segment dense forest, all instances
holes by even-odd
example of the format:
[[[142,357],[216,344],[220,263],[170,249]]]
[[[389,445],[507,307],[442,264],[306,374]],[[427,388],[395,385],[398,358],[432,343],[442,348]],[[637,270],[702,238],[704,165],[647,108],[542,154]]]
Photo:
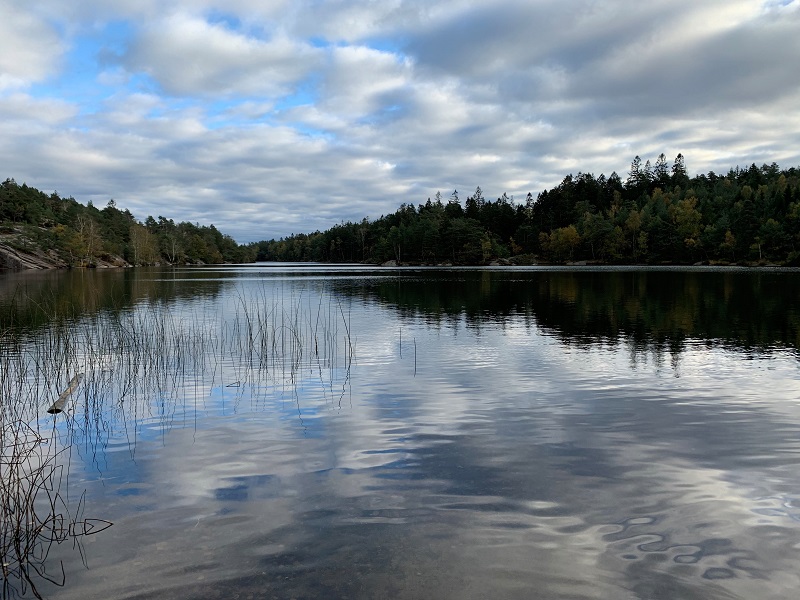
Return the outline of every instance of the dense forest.
[[[24,252],[42,251],[54,256],[68,266],[93,266],[101,261],[114,264],[122,260],[134,265],[195,263],[252,262],[255,258],[255,248],[251,246],[240,246],[230,236],[222,234],[213,225],[203,226],[186,222],[177,223],[161,216],[156,219],[149,215],[144,222],[138,222],[128,210],[120,210],[112,199],[103,209],[98,209],[90,202],[86,206],[71,198],[61,198],[56,191],[49,195],[25,184],[20,185],[13,179],[6,179],[0,186],[0,234],[4,243]]]
[[[566,176],[559,185],[519,202],[505,194],[493,201],[485,198],[480,186],[462,202],[457,190],[445,199],[440,193],[423,204],[402,204],[396,212],[371,221],[343,222],[325,231],[242,245],[213,227],[150,216],[140,223],[128,210],[120,210],[112,199],[102,210],[53,193],[51,195],[7,178],[0,186],[0,241],[21,251],[46,251],[69,266],[91,266],[101,261],[112,263],[121,259],[134,265],[274,261],[362,262],[378,264],[393,260],[400,264],[487,264],[497,261],[515,264],[580,262],[661,264],[724,263],[800,265],[800,168],[781,169],[775,164],[732,169],[725,175],[710,173],[689,178],[683,156],[679,154],[670,167],[663,153],[653,163],[635,157],[624,180],[615,172],[609,176],[580,173]]]
[[[671,166],[663,153],[653,163],[635,157],[625,180],[615,173],[597,176],[586,173],[566,176],[558,186],[518,202],[505,194],[494,201],[485,199],[480,187],[462,203],[457,190],[445,199],[440,194],[421,205],[403,204],[396,212],[373,221],[343,222],[324,232],[294,235],[278,240],[258,242],[257,260],[341,262],[386,262],[434,264],[484,264],[497,260],[524,264],[539,260],[556,263],[583,261],[609,263],[762,263],[800,264],[800,169],[781,170],[776,164],[732,169],[725,175],[710,173],[689,178],[683,156],[678,154]]]

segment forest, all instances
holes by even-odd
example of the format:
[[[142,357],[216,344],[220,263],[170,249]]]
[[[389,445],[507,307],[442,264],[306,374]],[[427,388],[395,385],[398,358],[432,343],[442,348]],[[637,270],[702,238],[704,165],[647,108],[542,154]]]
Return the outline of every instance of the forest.
[[[123,260],[132,265],[194,263],[252,262],[255,258],[255,247],[238,245],[233,238],[218,231],[213,225],[203,226],[186,222],[176,223],[171,219],[148,216],[144,222],[138,222],[129,211],[119,209],[113,199],[103,208],[98,210],[90,201],[86,206],[71,197],[62,198],[56,191],[49,195],[25,184],[19,184],[13,179],[6,179],[0,186],[0,236],[4,243],[24,252],[39,251],[54,255],[67,266],[86,267],[95,266],[100,260],[113,265]]]
[[[485,198],[479,186],[463,203],[457,190],[444,199],[440,193],[423,204],[402,204],[397,211],[372,221],[342,222],[328,230],[257,243],[257,260],[383,263],[394,259],[398,264],[486,264],[497,261],[515,264],[585,262],[603,264],[800,264],[800,169],[781,170],[777,164],[732,169],[725,175],[710,173],[689,178],[682,153],[670,165],[662,152],[653,163],[635,157],[624,180],[615,172],[609,176],[584,173],[567,175],[558,186],[518,202],[505,194],[493,201]]]
[[[0,186],[0,241],[23,251],[38,250],[55,254],[67,266],[93,266],[99,261],[113,262],[123,260],[132,265],[274,261],[344,262],[452,265],[562,263],[613,264],[772,264],[800,266],[800,168],[782,169],[776,164],[730,169],[726,175],[711,173],[689,177],[683,155],[679,153],[670,166],[663,152],[652,164],[635,156],[624,180],[615,172],[597,177],[589,173],[569,174],[555,187],[527,197],[520,203],[506,193],[494,200],[487,199],[479,186],[463,202],[457,189],[446,198],[440,193],[420,204],[404,203],[393,213],[372,220],[341,222],[327,230],[241,245],[214,227],[149,216],[141,223],[111,200],[101,209],[53,193],[49,195],[8,178]]]

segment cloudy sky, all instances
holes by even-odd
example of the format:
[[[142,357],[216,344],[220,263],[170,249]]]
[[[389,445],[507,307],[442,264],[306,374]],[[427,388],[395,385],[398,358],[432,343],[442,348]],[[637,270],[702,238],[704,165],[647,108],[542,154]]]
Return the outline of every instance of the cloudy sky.
[[[215,225],[241,243],[327,228],[336,223],[391,213],[403,202],[421,203],[440,190],[445,197],[457,188],[464,198],[480,185],[489,199],[507,192],[520,200],[558,183],[569,172],[626,173],[634,155],[653,160],[663,151],[670,161],[683,152],[690,174],[774,162],[785,168],[800,164],[800,0],[704,0],[696,2],[573,0],[81,0],[0,0],[0,176],[103,207],[111,197],[141,220],[150,215]]]

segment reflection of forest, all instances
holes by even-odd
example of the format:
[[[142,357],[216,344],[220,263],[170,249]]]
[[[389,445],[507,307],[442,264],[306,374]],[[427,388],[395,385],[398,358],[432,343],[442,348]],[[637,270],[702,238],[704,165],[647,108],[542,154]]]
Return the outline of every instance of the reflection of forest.
[[[424,272],[379,283],[363,289],[365,293],[393,306],[408,316],[420,315],[437,322],[465,318],[469,324],[477,326],[486,320],[502,322],[511,318],[531,318],[541,327],[569,342],[593,343],[626,339],[636,343],[678,350],[686,338],[728,344],[740,348],[800,347],[800,309],[797,304],[800,282],[794,273],[759,271],[689,271],[655,270],[491,271]]]
[[[227,275],[210,270],[194,269],[177,269],[138,268],[136,269],[32,271],[16,273],[3,273],[0,277],[0,326],[8,326],[36,328],[46,325],[54,319],[69,319],[84,315],[90,315],[105,310],[120,310],[142,301],[153,301],[172,302],[200,297],[215,297],[221,292]],[[186,279],[194,279],[189,286],[184,283]]]

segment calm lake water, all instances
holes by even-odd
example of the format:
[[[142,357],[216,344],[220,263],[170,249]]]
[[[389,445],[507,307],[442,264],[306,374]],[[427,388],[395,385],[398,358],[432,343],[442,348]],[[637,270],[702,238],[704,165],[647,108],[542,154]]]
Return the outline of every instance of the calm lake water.
[[[0,274],[0,321],[4,414],[29,423],[44,441],[36,447],[57,470],[59,512],[70,525],[56,542],[39,544],[30,579],[44,598],[367,598],[761,599],[794,598],[800,588],[800,273],[795,271],[679,269],[381,269],[263,266]],[[58,415],[45,412],[77,372],[85,377]],[[32,597],[31,585],[8,573],[3,595]]]

